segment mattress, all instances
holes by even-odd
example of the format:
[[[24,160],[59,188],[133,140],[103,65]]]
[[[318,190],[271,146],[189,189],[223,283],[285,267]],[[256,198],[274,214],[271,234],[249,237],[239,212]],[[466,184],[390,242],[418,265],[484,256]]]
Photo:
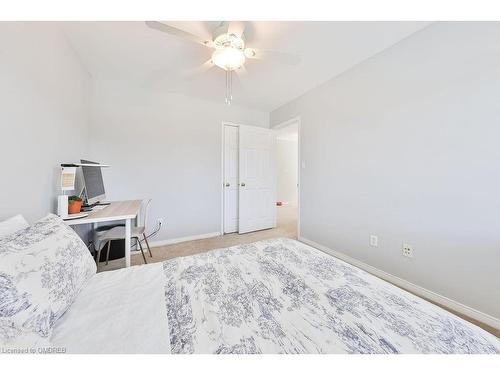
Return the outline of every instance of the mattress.
[[[66,346],[70,352],[108,352],[235,353],[500,353],[500,340],[476,326],[428,302],[340,260],[302,243],[289,239],[272,239],[170,260],[160,264],[135,267],[96,275],[56,328],[52,340],[55,345]]]

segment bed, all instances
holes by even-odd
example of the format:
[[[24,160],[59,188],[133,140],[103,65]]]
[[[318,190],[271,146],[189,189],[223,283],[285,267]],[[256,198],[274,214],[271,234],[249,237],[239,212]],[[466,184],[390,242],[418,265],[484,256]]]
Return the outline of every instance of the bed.
[[[219,354],[282,353],[500,353],[500,340],[469,322],[338,259],[297,241],[280,238],[211,251],[201,254],[173,259],[165,262],[94,274],[87,280],[68,308],[55,322],[49,337],[50,345],[71,353],[215,353]]]

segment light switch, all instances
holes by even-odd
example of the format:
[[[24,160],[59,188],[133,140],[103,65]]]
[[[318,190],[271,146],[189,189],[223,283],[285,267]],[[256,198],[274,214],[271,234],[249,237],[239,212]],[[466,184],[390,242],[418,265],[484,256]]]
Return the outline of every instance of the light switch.
[[[301,168],[304,169],[306,168],[306,164],[305,161],[302,161],[301,164]]]

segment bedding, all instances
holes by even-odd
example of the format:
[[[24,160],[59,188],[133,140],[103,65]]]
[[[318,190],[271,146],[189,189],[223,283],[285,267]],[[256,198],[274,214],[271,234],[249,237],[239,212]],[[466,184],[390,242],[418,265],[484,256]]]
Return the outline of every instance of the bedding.
[[[53,346],[66,348],[69,353],[354,353],[500,353],[500,342],[496,337],[442,309],[340,260],[299,242],[289,239],[273,239],[171,260],[161,263],[133,267],[94,275],[63,317],[56,324],[50,341]]]
[[[16,215],[16,216],[0,222],[0,237],[10,235],[20,230],[27,228],[29,225],[28,223],[22,215]]]
[[[108,272],[98,273],[89,281],[71,307],[57,323],[51,337],[51,343],[54,347],[63,348],[69,353],[169,353],[168,325],[164,293],[165,281],[162,264],[157,263],[144,266],[139,266]]]
[[[96,265],[86,246],[74,231],[55,215],[49,215],[28,228],[0,238],[0,344],[4,347],[13,347],[30,343],[34,346],[46,345],[56,322],[70,306],[84,285],[96,273]]]
[[[171,260],[163,264],[166,280],[165,295],[172,353],[496,353],[500,353],[500,343],[496,337],[436,306],[340,260],[299,242],[289,239],[273,239]]]

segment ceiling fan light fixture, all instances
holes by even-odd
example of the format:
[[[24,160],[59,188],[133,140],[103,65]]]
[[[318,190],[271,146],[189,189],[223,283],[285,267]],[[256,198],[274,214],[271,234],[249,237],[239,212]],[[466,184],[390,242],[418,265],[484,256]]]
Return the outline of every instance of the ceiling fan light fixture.
[[[213,64],[225,70],[226,80],[226,102],[229,106],[232,101],[232,83],[233,71],[242,68],[247,58],[250,59],[273,59],[279,62],[290,65],[298,65],[301,59],[297,56],[275,51],[268,51],[250,48],[245,48],[245,22],[231,21],[233,22],[221,22],[217,28],[212,32],[212,40],[207,40],[193,34],[161,22],[153,21],[146,21],[146,25],[150,28],[165,33],[172,35],[215,49],[212,55],[211,61],[207,62],[209,67]]]
[[[223,69],[227,71],[235,70],[241,67],[245,62],[245,55],[242,50],[231,47],[225,47],[216,49],[212,56],[212,60],[214,64]]]

